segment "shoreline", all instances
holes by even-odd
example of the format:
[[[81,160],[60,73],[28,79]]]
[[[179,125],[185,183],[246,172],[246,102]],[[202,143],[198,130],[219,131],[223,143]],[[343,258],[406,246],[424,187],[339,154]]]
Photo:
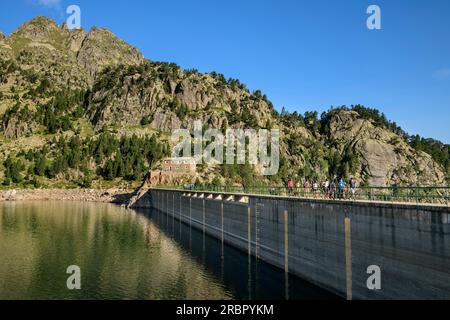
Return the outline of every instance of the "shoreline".
[[[130,190],[115,188],[111,189],[22,189],[0,190],[0,203],[4,202],[21,201],[73,201],[88,202],[111,203],[122,205],[127,203],[134,194],[134,190]]]

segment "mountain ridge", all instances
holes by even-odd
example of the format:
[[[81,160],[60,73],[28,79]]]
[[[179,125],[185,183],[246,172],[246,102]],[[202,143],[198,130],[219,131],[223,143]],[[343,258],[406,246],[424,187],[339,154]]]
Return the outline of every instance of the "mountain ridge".
[[[54,166],[56,159],[51,150],[57,146],[51,139],[79,137],[82,144],[87,143],[84,139],[100,139],[109,133],[114,136],[154,136],[164,151],[151,153],[159,157],[132,162],[133,171],[138,162],[147,170],[157,165],[158,159],[168,153],[168,133],[177,128],[192,128],[194,120],[199,120],[207,126],[221,129],[232,128],[278,128],[281,132],[282,165],[278,175],[269,179],[259,178],[252,168],[227,166],[213,170],[200,167],[197,180],[209,182],[219,175],[221,183],[271,183],[284,181],[288,176],[316,180],[337,176],[353,176],[367,184],[381,186],[396,184],[445,185],[449,175],[449,146],[439,142],[408,135],[378,111],[361,106],[339,107],[319,115],[315,112],[297,113],[278,112],[268,98],[258,90],[251,92],[237,79],[227,79],[222,75],[214,72],[203,74],[195,70],[184,70],[172,63],[155,62],[145,58],[140,51],[117,37],[110,30],[94,27],[88,32],[81,30],[70,30],[45,17],[36,17],[23,25],[6,37],[0,35],[0,114],[1,120],[0,147],[4,152],[1,163],[9,158],[24,162],[23,170],[18,170],[24,181],[33,181],[42,177],[29,167],[37,163],[17,155],[29,149],[27,145],[40,141],[39,149],[49,144],[50,151],[44,156],[47,167]],[[92,160],[81,169],[78,163],[66,178],[73,179],[72,175],[84,177],[88,171],[95,179],[121,179],[116,158],[118,146],[101,161]],[[4,164],[0,179],[11,175]],[[114,174],[105,175],[107,163],[113,168]],[[47,184],[59,179],[50,175],[44,179]],[[141,174],[130,173],[128,177],[142,178]],[[23,146],[13,146],[19,140]],[[10,145],[13,151],[7,150]]]

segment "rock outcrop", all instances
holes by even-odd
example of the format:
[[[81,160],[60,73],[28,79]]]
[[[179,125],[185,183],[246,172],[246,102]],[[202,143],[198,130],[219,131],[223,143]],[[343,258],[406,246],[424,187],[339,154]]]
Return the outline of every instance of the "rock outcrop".
[[[445,178],[442,168],[435,163],[429,154],[412,149],[401,137],[390,131],[376,126],[369,120],[365,120],[360,117],[357,112],[351,111],[341,111],[332,118],[330,127],[331,129],[329,137],[332,143],[338,147],[341,153],[350,152],[354,157],[359,159],[358,167],[355,171],[359,174],[360,179],[367,175],[369,184],[380,186],[385,186],[393,183],[400,184],[408,184],[412,183],[421,185],[425,183],[438,184],[442,184]]]
[[[137,49],[132,47],[117,37],[111,32],[105,29],[93,28],[84,38],[81,42],[81,46],[77,52],[77,61],[87,72],[91,79],[94,79],[101,70],[107,66],[120,64],[129,65],[138,65],[143,62],[143,56]],[[76,48],[77,43],[72,42],[71,48]]]
[[[279,128],[281,132],[281,154],[283,164],[283,176],[313,176],[316,180],[343,172],[369,184],[382,186],[394,184],[444,184],[446,177],[445,169],[428,154],[412,148],[405,138],[392,130],[360,115],[356,111],[344,110],[329,112],[326,124],[319,128],[295,116],[289,119],[277,113],[265,95],[258,91],[251,92],[237,80],[227,79],[216,73],[202,74],[194,70],[183,70],[173,63],[162,63],[146,60],[138,50],[117,37],[110,30],[95,28],[87,32],[81,29],[69,31],[65,25],[61,26],[46,17],[37,17],[23,25],[7,37],[0,33],[0,100],[1,134],[9,140],[46,132],[43,126],[51,126],[53,131],[71,129],[70,119],[76,118],[77,124],[86,120],[87,131],[97,132],[104,127],[113,127],[121,132],[133,131],[137,127],[147,130],[169,132],[179,128],[193,128],[194,120],[200,120],[204,126],[220,129],[231,128]],[[67,98],[65,102],[57,101],[62,92]],[[219,173],[214,169],[206,172]],[[52,112],[58,116],[52,118]]]
[[[15,68],[2,70],[2,73],[10,74],[15,81],[9,82],[16,85],[14,89],[25,92],[39,84],[39,80],[46,79],[56,88],[81,88],[86,89],[95,81],[95,76],[107,66],[118,64],[129,65],[137,65],[143,61],[143,56],[137,49],[129,45],[106,29],[93,28],[89,33],[81,29],[69,31],[65,25],[60,26],[52,20],[44,17],[36,17],[23,25],[6,38],[0,39],[0,63],[4,66],[13,64]],[[23,86],[18,87],[16,82],[22,82]]]
[[[96,127],[101,128],[104,124],[136,125],[141,123],[142,119],[147,118],[154,129],[168,131],[178,128],[191,128],[194,120],[199,120],[206,125],[218,128],[224,128],[229,125],[242,123],[242,121],[251,121],[254,127],[265,127],[267,120],[272,117],[273,109],[262,97],[252,94],[245,89],[229,85],[225,81],[210,74],[202,74],[184,71],[174,65],[147,61],[136,67],[128,67],[117,66],[100,75],[93,87],[88,108],[89,117]],[[230,113],[240,119],[233,120]]]

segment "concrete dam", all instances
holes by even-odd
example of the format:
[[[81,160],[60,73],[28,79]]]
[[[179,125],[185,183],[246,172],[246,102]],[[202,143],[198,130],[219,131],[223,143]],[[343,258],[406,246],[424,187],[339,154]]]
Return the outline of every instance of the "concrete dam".
[[[373,202],[361,202],[292,198],[279,196],[251,195],[155,188],[150,190],[136,203],[136,207],[150,207],[241,250],[247,254],[273,265],[347,299],[450,299],[450,209],[445,206],[421,205]]]

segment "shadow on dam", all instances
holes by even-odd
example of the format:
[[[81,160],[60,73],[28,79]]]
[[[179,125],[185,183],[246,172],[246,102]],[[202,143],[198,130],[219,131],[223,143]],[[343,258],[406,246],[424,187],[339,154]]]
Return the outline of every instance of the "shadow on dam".
[[[165,235],[176,241],[180,248],[187,253],[200,264],[229,290],[235,300],[264,300],[268,299],[279,300],[337,300],[341,298],[292,274],[287,274],[282,270],[227,244],[173,217],[155,209],[137,209],[136,211],[152,220]]]
[[[246,258],[248,254],[348,300],[378,300],[382,299],[405,300],[448,300],[450,293],[450,215],[449,208],[445,206],[413,205],[397,203],[351,202],[251,195],[212,193],[166,189],[152,189],[147,200],[139,204],[150,206],[182,221],[201,231],[242,251]],[[264,273],[250,268],[249,277],[250,281]],[[288,290],[286,297],[292,298],[292,291],[296,294],[297,290]],[[256,291],[249,290],[249,297]]]

